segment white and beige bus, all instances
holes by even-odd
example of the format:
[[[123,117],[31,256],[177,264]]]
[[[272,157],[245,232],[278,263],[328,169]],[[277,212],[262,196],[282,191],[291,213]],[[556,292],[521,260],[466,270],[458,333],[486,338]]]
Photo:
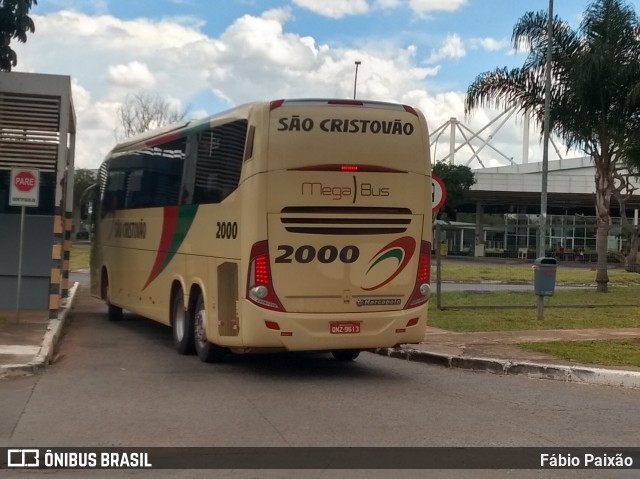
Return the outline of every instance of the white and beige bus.
[[[251,103],[202,120],[181,123],[135,137],[115,147],[101,166],[94,210],[94,239],[91,263],[91,292],[107,302],[109,319],[121,319],[123,308],[172,327],[175,345],[179,353],[196,352],[203,361],[218,361],[231,352],[300,351],[330,351],[339,360],[353,360],[361,350],[422,341],[425,333],[429,292],[431,241],[431,172],[427,125],[421,112],[409,106],[384,102],[312,99]]]

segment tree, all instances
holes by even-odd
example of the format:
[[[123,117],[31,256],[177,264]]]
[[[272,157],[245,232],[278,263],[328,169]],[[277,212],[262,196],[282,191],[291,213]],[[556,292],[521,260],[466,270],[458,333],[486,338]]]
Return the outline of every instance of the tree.
[[[597,291],[604,292],[608,291],[607,252],[611,200],[614,190],[614,175],[624,159],[629,132],[637,123],[637,110],[628,99],[637,86],[640,51],[640,25],[633,9],[619,0],[595,0],[588,6],[578,30],[574,31],[568,24],[557,17],[553,19],[550,113],[550,130],[566,142],[567,146],[582,149],[595,163],[595,199],[597,222],[597,251],[598,261],[596,271]],[[479,106],[488,105],[516,107],[523,111],[528,110],[542,129],[544,117],[544,80],[546,72],[547,36],[547,12],[527,12],[514,26],[512,42],[516,49],[528,48],[528,54],[522,67],[509,70],[504,68],[480,74],[468,88],[465,107],[467,113]]]
[[[446,192],[446,198],[445,203],[441,211],[445,213],[450,221],[456,221],[458,208],[463,203],[465,191],[469,190],[472,185],[476,183],[475,175],[469,167],[462,165],[452,165],[444,161],[439,161],[433,167],[433,173],[444,181]]]
[[[637,261],[640,244],[640,238],[638,226],[632,224],[628,218],[626,212],[626,203],[629,197],[639,189],[632,183],[632,176],[637,180],[637,175],[626,171],[617,170],[614,175],[615,180],[613,194],[617,201],[619,206],[622,232],[627,236],[627,252],[624,259],[626,271],[640,273],[640,266]]]
[[[81,201],[85,201],[88,199],[83,197],[83,196],[89,187],[96,183],[97,179],[96,173],[92,170],[79,168],[74,170],[74,181],[73,204],[73,228],[77,239],[81,239],[80,232],[81,230],[88,240],[89,233],[82,226],[82,217],[81,212],[82,208]]]
[[[37,0],[0,0],[0,71],[6,71],[10,72],[17,64],[17,54],[10,46],[12,39],[16,39],[24,44],[27,40],[27,33],[35,33],[35,25],[32,19],[27,15],[32,6],[37,4]]]
[[[142,92],[131,95],[128,95],[124,103],[118,110],[119,119],[123,130],[123,135],[115,135],[121,138],[126,138],[157,128],[177,122],[185,118],[187,111],[180,111],[169,102],[157,93],[151,93]]]
[[[632,178],[637,182],[640,177],[640,95],[640,80],[630,94],[628,99],[631,108],[636,108],[636,126],[629,129],[623,153],[623,169],[618,170],[615,176],[615,186],[613,194],[619,205],[622,229],[628,240],[628,246],[625,261],[625,269],[630,272],[640,273],[640,265],[638,261],[638,252],[640,248],[640,233],[638,225],[632,224],[626,214],[626,203],[628,199],[638,189],[632,182]]]

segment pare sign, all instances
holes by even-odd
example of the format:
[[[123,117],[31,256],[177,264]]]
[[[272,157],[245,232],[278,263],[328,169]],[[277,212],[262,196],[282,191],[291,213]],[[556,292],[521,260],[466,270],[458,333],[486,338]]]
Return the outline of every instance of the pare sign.
[[[37,207],[39,203],[40,175],[39,170],[31,169],[15,168],[11,170],[11,181],[9,195],[9,204],[13,206]]]

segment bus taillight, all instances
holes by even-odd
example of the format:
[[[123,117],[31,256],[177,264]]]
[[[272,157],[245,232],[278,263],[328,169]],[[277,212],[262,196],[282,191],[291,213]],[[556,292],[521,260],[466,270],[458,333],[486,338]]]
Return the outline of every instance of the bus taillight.
[[[405,307],[406,309],[418,306],[428,301],[430,294],[430,272],[431,250],[431,243],[426,241],[422,241],[420,251],[418,268],[414,290],[410,298]]]
[[[285,311],[273,289],[268,252],[268,241],[261,241],[253,245],[250,258],[247,285],[247,298],[255,304],[264,308],[277,311]]]
[[[270,110],[273,110],[282,106],[285,100],[284,99],[280,99],[278,100],[274,100],[270,102]]]

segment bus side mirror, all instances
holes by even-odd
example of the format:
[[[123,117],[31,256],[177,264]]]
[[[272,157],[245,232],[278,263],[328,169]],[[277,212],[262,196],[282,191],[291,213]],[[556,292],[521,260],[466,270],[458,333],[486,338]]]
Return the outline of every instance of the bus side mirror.
[[[80,218],[85,221],[89,219],[89,202],[84,202],[86,203],[81,204]]]

